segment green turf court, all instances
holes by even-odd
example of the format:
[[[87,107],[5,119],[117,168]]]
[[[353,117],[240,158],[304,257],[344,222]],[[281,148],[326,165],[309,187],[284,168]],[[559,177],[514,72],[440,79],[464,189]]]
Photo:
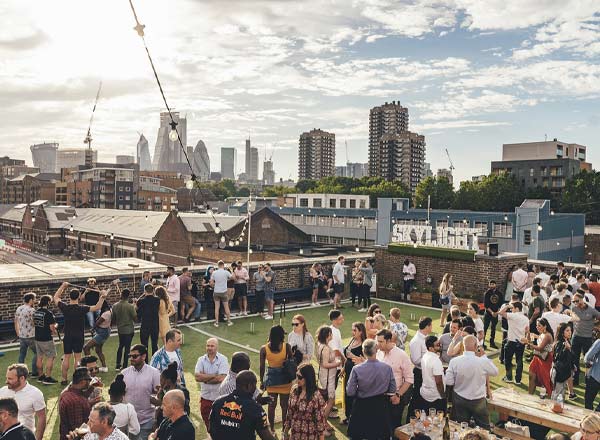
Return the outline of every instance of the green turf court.
[[[231,327],[223,325],[216,329],[211,322],[179,325],[184,335],[184,344],[182,348],[186,380],[191,396],[191,417],[196,426],[196,439],[207,439],[206,431],[199,414],[199,391],[194,379],[193,371],[198,357],[204,354],[206,340],[213,335],[220,339],[219,351],[230,359],[232,354],[237,351],[247,351],[251,358],[252,368],[257,373],[259,365],[258,351],[266,341],[270,327],[279,323],[279,312],[271,322],[256,316],[234,319],[235,325]],[[439,321],[439,310],[376,299],[387,317],[390,308],[399,307],[402,312],[402,321],[409,326],[409,339],[413,336],[417,328],[419,316],[432,316],[434,325],[434,332],[440,334]],[[299,313],[303,314],[307,321],[308,328],[313,334],[321,324],[328,324],[329,306],[324,305],[320,307],[310,307],[297,310],[288,305],[287,315],[281,321],[287,332],[291,331],[291,320],[294,314]],[[47,400],[48,422],[45,439],[58,439],[58,424],[57,397],[62,388],[58,385],[45,386],[33,379],[32,384],[39,387],[43,392]],[[114,369],[118,339],[114,334],[105,344],[104,349],[109,369],[108,373],[100,374],[105,385],[104,393],[107,398],[108,386],[116,374]],[[345,321],[341,331],[345,342],[349,341],[352,322],[359,321],[364,322],[365,314],[359,312],[346,303],[343,310]],[[6,351],[5,356],[0,358],[0,370],[5,372],[8,365],[17,361],[18,351]],[[330,420],[336,429],[335,436],[329,438],[346,439],[346,427],[339,424],[339,420]],[[507,386],[501,380],[504,375],[504,366],[499,366],[500,374],[492,380],[492,388]],[[576,387],[577,399],[569,402],[583,407],[584,387]],[[62,346],[58,346],[58,357],[53,372],[55,379],[60,377],[59,359],[62,354]],[[519,392],[527,392],[527,365],[525,365],[523,383],[519,388]],[[499,326],[496,337],[498,343],[502,337]],[[140,343],[137,333],[132,343]],[[251,331],[251,323],[254,323],[254,332]],[[411,314],[415,316],[415,320],[410,320]],[[496,356],[494,363],[500,365]],[[338,387],[338,398],[342,397]],[[26,361],[31,361],[29,355]],[[341,402],[337,405],[341,409]]]

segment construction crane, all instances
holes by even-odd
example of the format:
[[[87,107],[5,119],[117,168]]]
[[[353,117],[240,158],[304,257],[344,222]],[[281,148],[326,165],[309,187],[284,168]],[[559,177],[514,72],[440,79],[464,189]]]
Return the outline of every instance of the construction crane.
[[[346,161],[346,162],[347,167],[349,163],[348,154],[348,147],[346,139],[345,141],[345,145]]]
[[[445,150],[450,163],[450,167],[449,168],[451,173],[453,173],[453,171],[455,168],[453,164],[452,160],[450,156],[447,147]]]
[[[85,153],[85,165],[91,168],[93,165],[93,154],[91,148],[92,140],[91,131],[94,115],[96,108],[100,95],[102,86],[102,82],[100,81],[95,100],[91,115],[87,132],[87,134],[84,140],[84,144],[87,144],[88,148]]]

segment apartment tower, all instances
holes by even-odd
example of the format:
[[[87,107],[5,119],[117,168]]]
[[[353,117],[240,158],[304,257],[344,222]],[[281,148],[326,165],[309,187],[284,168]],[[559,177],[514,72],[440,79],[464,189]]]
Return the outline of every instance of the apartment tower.
[[[319,179],[335,175],[335,134],[324,131],[320,129],[314,129],[309,132],[301,133],[299,142],[298,180],[309,179]]]

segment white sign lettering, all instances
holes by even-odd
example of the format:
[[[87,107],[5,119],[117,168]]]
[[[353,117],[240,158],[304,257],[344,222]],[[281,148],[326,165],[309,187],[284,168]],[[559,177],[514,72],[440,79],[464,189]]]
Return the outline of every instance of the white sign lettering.
[[[392,242],[398,243],[460,249],[473,250],[478,250],[478,236],[482,231],[478,228],[467,228],[443,227],[433,228],[432,226],[418,225],[394,225],[392,231]]]

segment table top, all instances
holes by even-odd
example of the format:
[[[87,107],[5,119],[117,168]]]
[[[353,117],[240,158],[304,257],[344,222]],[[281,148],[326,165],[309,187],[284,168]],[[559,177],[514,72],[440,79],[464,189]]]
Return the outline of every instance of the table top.
[[[394,437],[401,440],[409,440],[413,433],[413,427],[409,424],[397,427],[394,431]],[[441,430],[436,427],[434,430],[430,424],[430,430],[426,433],[433,439],[441,438]],[[460,424],[451,420],[450,421],[450,427],[451,431],[460,431]]]
[[[564,411],[559,414],[552,411],[553,402],[549,399],[541,399],[536,395],[531,395],[517,391],[512,388],[500,388],[492,391],[492,399],[488,399],[488,408],[496,411],[504,415],[515,417],[562,431],[574,433],[578,431],[580,422],[585,416],[593,412],[584,408],[575,406],[568,404],[564,404]]]

